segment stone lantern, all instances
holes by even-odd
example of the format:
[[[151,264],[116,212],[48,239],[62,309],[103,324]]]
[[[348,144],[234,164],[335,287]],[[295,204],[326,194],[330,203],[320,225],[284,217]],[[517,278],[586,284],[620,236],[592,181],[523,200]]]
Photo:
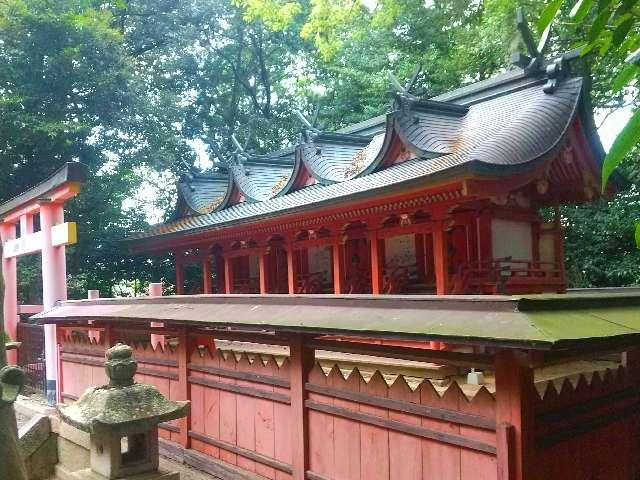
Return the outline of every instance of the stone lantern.
[[[179,474],[158,472],[159,455],[158,450],[158,423],[183,417],[187,415],[189,407],[189,401],[169,401],[153,386],[133,382],[138,365],[132,356],[132,348],[123,344],[118,344],[106,351],[106,371],[110,381],[109,385],[89,388],[76,403],[59,407],[62,420],[81,430],[89,433],[90,443],[90,470],[74,472],[77,478],[88,479],[111,479],[178,480]]]

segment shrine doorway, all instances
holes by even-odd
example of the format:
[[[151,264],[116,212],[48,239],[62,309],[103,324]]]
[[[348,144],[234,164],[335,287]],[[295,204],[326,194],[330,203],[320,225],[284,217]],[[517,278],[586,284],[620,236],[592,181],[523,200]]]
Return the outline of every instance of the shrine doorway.
[[[243,294],[253,294],[260,293],[259,260],[258,255],[245,255],[235,257],[231,259],[232,278],[233,280],[232,289],[232,293]]]
[[[360,222],[348,225],[345,230],[344,255],[345,293],[352,294],[367,294],[372,293],[372,284],[371,279],[372,275],[371,264],[371,248],[370,241],[367,236],[366,225]]]
[[[267,293],[284,294],[288,293],[288,275],[287,252],[283,246],[279,245],[271,245],[265,259],[266,266],[267,286]]]
[[[380,251],[382,258],[383,271],[382,294],[436,294],[436,282],[435,275],[433,242],[431,233],[407,233],[384,238]]]

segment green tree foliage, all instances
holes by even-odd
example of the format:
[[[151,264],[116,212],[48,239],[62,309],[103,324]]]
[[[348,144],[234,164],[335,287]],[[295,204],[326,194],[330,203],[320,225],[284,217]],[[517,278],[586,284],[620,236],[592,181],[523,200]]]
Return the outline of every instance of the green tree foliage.
[[[114,294],[114,284],[140,286],[151,280],[172,282],[172,269],[165,255],[149,259],[128,254],[118,240],[146,226],[144,211],[137,205],[127,210],[122,207],[156,173],[173,178],[200,165],[188,142],[202,142],[214,163],[232,149],[231,133],[258,153],[278,148],[295,140],[300,128],[294,109],[312,115],[318,105],[320,126],[332,129],[388,112],[390,102],[388,72],[405,81],[419,63],[423,67],[414,90],[429,96],[488,77],[509,67],[509,54],[522,48],[514,24],[515,1],[409,0],[135,0],[0,0],[0,153],[4,176],[0,177],[0,200],[10,197],[38,181],[66,161],[80,160],[88,164],[92,174],[82,194],[70,204],[70,217],[78,221],[80,243],[69,249],[70,296],[83,297],[88,288],[99,288],[104,296]],[[607,203],[565,208],[562,215],[568,229],[568,268],[575,285],[636,284],[637,277],[626,273],[637,253],[619,243],[639,216],[635,190]],[[611,31],[611,47],[605,51],[599,44],[584,68],[593,79],[591,95],[596,108],[615,109],[630,101],[615,85],[633,85],[632,75],[622,68],[625,53],[618,47],[614,25],[606,21],[603,30]],[[571,6],[524,1],[530,19],[556,17],[555,5],[563,19],[553,31],[552,53],[572,48],[596,20],[598,6],[591,6],[581,23],[569,17]],[[38,278],[38,258],[20,260],[24,281],[20,286],[23,297],[38,297],[28,280]],[[175,195],[170,185],[162,185],[155,207],[171,215]],[[593,228],[596,217],[604,228]]]
[[[636,82],[640,75],[640,12],[637,8],[637,1],[627,0],[601,0],[597,2],[590,0],[577,0],[572,6],[569,16],[578,32],[578,43],[584,55],[595,52],[601,57],[614,59],[615,75],[609,77],[611,91],[623,102],[630,96],[637,98]],[[640,110],[636,109],[628,122],[617,137],[605,159],[602,174],[602,186],[603,190],[616,167],[627,157],[640,140]],[[542,30],[547,27],[560,12],[566,2],[562,0],[554,0],[549,3],[543,12],[538,23],[538,28]]]
[[[6,0],[0,3],[0,102],[0,156],[3,173],[0,177],[0,199],[10,198],[41,181],[67,161],[83,161],[94,174],[80,197],[70,204],[70,217],[79,221],[81,243],[69,250],[70,296],[85,296],[87,288],[100,288],[105,295],[110,294],[109,284],[123,276],[123,265],[132,266],[133,257],[124,254],[116,241],[128,232],[145,226],[143,214],[135,211],[122,212],[122,201],[142,180],[132,175],[133,165],[144,159],[145,145],[154,145],[163,132],[148,114],[142,122],[141,83],[136,81],[135,64],[125,50],[123,32],[114,27],[115,16],[104,2],[68,0]],[[39,302],[40,294],[36,281],[29,287],[24,282],[38,279],[38,257],[20,259],[22,301]],[[144,276],[147,268],[138,271]],[[165,116],[166,110],[155,114]]]

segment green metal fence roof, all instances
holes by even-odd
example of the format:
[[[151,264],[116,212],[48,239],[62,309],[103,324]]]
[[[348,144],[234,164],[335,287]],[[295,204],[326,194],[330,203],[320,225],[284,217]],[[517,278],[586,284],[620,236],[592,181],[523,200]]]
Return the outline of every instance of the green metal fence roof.
[[[91,320],[104,320],[129,323],[163,321],[169,324],[186,324],[213,327],[272,330],[278,333],[288,332],[428,340],[443,340],[455,343],[517,347],[536,349],[562,349],[640,341],[640,294],[610,294],[576,295],[567,294],[531,296],[393,296],[311,295],[218,295],[151,297],[131,299],[106,299],[63,302],[51,310],[35,315],[40,323],[66,324]]]

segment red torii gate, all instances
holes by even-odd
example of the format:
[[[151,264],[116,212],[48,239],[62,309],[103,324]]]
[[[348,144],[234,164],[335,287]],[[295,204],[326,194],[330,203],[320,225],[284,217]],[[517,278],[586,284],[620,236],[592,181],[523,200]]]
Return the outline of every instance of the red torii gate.
[[[39,184],[0,205],[0,237],[4,245],[2,263],[2,272],[5,280],[4,317],[5,332],[12,338],[16,340],[18,317],[17,280],[17,257],[40,252],[42,259],[43,304],[45,310],[52,308],[58,300],[67,300],[65,246],[76,243],[77,234],[75,222],[64,222],[64,203],[79,193],[81,185],[86,179],[87,167],[80,163],[67,163],[48,178]],[[56,387],[58,375],[58,358],[55,326],[46,325],[45,330],[45,350],[47,394],[48,403],[52,405],[59,401]],[[10,363],[15,363],[18,359],[13,352],[9,358]],[[34,229],[34,219],[39,215],[39,229]]]

